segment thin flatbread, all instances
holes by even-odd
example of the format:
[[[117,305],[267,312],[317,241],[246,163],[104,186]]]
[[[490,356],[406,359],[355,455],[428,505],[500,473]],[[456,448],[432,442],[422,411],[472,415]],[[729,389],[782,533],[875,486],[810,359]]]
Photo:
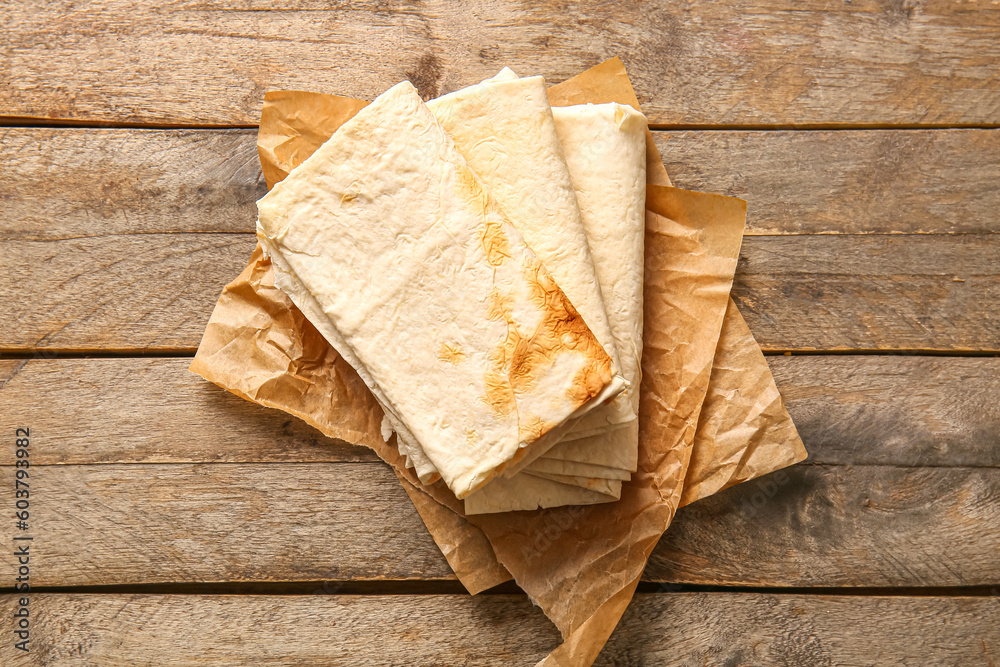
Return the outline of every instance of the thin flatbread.
[[[545,266],[613,360],[617,371],[617,352],[574,188],[552,116],[543,76],[519,78],[507,68],[493,78],[430,101],[427,105],[455,142],[456,147],[483,182],[510,221],[521,233],[528,245]],[[581,437],[602,432],[635,420],[637,412],[623,395],[592,411],[571,428],[564,438]],[[510,476],[515,469],[509,469],[505,476]]]
[[[632,472],[621,468],[611,468],[601,465],[597,465],[576,461],[540,457],[533,462],[530,467],[531,472],[557,475],[612,479],[626,481],[630,479]]]
[[[644,260],[646,177],[646,117],[631,107],[615,103],[551,108],[574,187],[617,349],[622,371],[631,386],[625,393],[638,414],[640,367],[642,355],[642,287]],[[624,428],[585,438],[561,441],[542,455],[546,459],[576,461],[608,469],[608,475],[617,475],[619,470],[635,471],[638,461],[639,433],[637,421]],[[565,502],[559,502],[560,487],[544,487],[536,483],[525,483],[518,494],[515,488],[519,476],[514,478],[504,494],[488,503],[494,512],[532,509],[544,502],[548,506],[575,504],[573,494],[564,495]],[[589,485],[592,478],[570,475],[559,478],[568,487],[581,480]],[[541,468],[537,476],[553,481],[552,474]],[[526,472],[534,472],[532,461],[521,468]],[[480,494],[492,492],[487,486]],[[606,495],[605,502],[616,499]]]
[[[551,108],[576,192],[617,348],[621,371],[631,385],[626,395],[638,413],[643,316],[644,223],[646,175],[646,118],[627,104],[609,103]],[[629,428],[601,436],[557,444],[544,456],[636,471],[639,429]]]
[[[409,82],[400,83],[376,98],[258,202],[258,236],[274,262],[277,283],[347,360],[356,360],[361,375],[415,439],[458,499],[468,495],[611,395],[612,361],[541,263],[505,216]]]
[[[631,386],[625,393],[637,414],[638,408],[642,343],[642,297],[644,258],[646,159],[645,148],[646,119],[642,114],[628,105],[610,104],[551,108],[570,172],[595,265],[623,373]],[[561,441],[542,455],[543,459],[577,461],[608,469],[608,475],[620,475],[620,470],[635,471],[638,457],[638,421],[624,428],[585,438]],[[558,478],[563,487],[524,482],[523,488],[518,488],[519,475],[512,478],[502,494],[488,502],[466,503],[466,512],[472,513],[486,504],[494,511],[512,511],[575,503],[575,493],[566,493],[564,487],[580,483],[591,485],[592,476],[566,475]],[[550,471],[533,468],[535,461],[520,468],[554,483]],[[488,485],[477,496],[494,493]],[[604,502],[615,500],[617,496],[605,495]]]
[[[429,484],[441,479],[437,470],[417,443],[416,438],[402,422],[377,384],[357,357],[351,347],[336,328],[329,322],[317,300],[301,282],[285,258],[279,246],[270,239],[258,235],[261,247],[266,256],[270,257],[275,274],[275,283],[287,296],[297,295],[292,300],[303,314],[358,373],[367,386],[383,411],[382,436],[388,441],[387,431],[396,431],[400,451],[406,458],[406,466],[414,468],[421,482]]]
[[[602,436],[581,439],[572,441],[572,447],[553,448],[549,450],[547,459],[568,462],[577,462],[610,470],[624,469],[634,473],[637,462],[638,425],[606,433]]]
[[[577,486],[609,496],[612,500],[616,500],[620,498],[622,480],[603,478],[563,475],[547,473],[525,471],[523,474],[539,477],[568,485]]]
[[[506,67],[498,75],[479,83],[426,103],[507,216],[569,298],[611,358],[617,375],[617,351],[607,316],[574,189],[553,121],[543,77],[520,78]],[[564,439],[579,438],[620,428],[637,419],[635,411],[623,395],[594,410],[565,431]],[[404,431],[399,433],[398,450],[425,483],[436,473],[426,456]],[[531,460],[527,456],[519,465],[508,469],[504,475],[509,477]],[[391,414],[387,414],[386,435],[397,428]],[[615,384],[622,389],[626,386],[619,376]],[[540,456],[543,448],[536,446],[533,450]]]
[[[491,494],[474,493],[465,499],[464,507],[466,515],[471,515],[509,511],[507,507],[514,506],[518,509],[528,510],[541,509],[566,505],[585,505],[602,503],[614,500],[610,496],[578,486],[564,484],[525,473],[521,473],[510,479],[497,477],[490,484]],[[520,501],[525,497],[533,499],[530,503]]]

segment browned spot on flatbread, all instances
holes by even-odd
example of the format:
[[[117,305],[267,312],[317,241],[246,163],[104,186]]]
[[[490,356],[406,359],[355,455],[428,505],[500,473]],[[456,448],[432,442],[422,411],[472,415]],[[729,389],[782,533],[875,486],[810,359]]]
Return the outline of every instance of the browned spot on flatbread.
[[[542,320],[523,349],[524,356],[512,359],[512,374],[515,384],[515,391],[527,390],[533,385],[538,375],[548,367],[559,353],[569,348],[579,353],[586,362],[578,372],[568,390],[568,395],[575,404],[581,405],[598,394],[611,379],[611,360],[573,305],[541,264],[535,260],[526,266],[526,277],[532,286],[531,299],[544,313]]]
[[[519,424],[519,437],[522,442],[533,442],[537,440],[554,427],[556,425],[547,422],[536,416],[533,416]]]
[[[495,201],[490,195],[472,169],[466,163],[456,163],[456,187],[459,197],[469,202],[481,218],[483,226],[479,233],[482,246],[488,262],[491,266],[498,266],[511,257],[510,245],[504,227],[506,220]]]
[[[512,313],[512,297],[494,289],[487,304],[487,316],[493,320],[501,320],[507,322],[507,336],[490,354],[491,369],[486,373],[487,401],[500,416],[506,416],[516,409],[515,395],[529,392],[541,377],[547,373],[558,355],[569,350],[577,352],[585,362],[567,389],[569,399],[579,407],[599,393],[611,379],[611,360],[579,314],[539,261],[526,258],[525,275],[531,286],[530,300],[541,310],[542,317],[534,332],[526,338],[519,330]],[[522,442],[533,442],[555,426],[535,417],[518,421]]]
[[[507,372],[509,351],[512,346],[516,346],[519,336],[513,323],[512,307],[509,299],[494,288],[489,297],[487,305],[487,316],[490,320],[507,322],[507,334],[503,342],[490,351],[488,359],[491,365],[484,377],[486,389],[484,399],[498,417],[505,417],[516,412],[517,408],[513,389]]]
[[[510,257],[510,251],[508,239],[503,229],[502,219],[494,218],[487,218],[482,233],[482,243],[488,262],[493,266],[498,266]]]
[[[485,213],[487,202],[487,194],[478,177],[468,164],[463,160],[454,163],[456,171],[456,186],[460,197],[470,200],[478,204],[478,208],[481,213]]]
[[[464,360],[465,354],[461,346],[457,343],[442,342],[438,352],[438,358],[442,361],[457,365],[459,363]]]
[[[485,373],[485,393],[484,400],[498,417],[506,417],[516,412],[517,408],[513,390],[505,373],[501,370],[490,370]]]

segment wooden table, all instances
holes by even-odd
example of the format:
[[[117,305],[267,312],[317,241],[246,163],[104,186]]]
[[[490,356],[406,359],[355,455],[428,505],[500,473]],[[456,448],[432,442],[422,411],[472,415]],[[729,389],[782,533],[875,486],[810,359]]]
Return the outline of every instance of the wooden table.
[[[883,0],[645,4],[368,3],[331,9],[311,0],[149,3],[6,3],[2,13],[0,168],[0,433],[3,439],[1,664],[533,664],[559,642],[556,630],[513,586],[473,598],[464,594],[391,472],[366,449],[326,440],[297,420],[228,395],[185,371],[220,289],[242,268],[253,246],[254,201],[263,194],[254,130],[265,90],[308,89],[369,98],[406,76],[428,97],[480,80],[508,64],[557,82],[615,54],[625,60],[676,185],[738,196],[749,201],[748,227],[733,294],[769,361],[812,456],[786,473],[745,484],[682,510],[651,558],[639,593],[600,659],[601,664],[765,665],[996,664],[1000,658],[1000,65],[1000,6],[991,1]],[[30,535],[30,654],[14,648],[17,560],[14,537]],[[15,428],[31,428],[29,529],[15,528]]]

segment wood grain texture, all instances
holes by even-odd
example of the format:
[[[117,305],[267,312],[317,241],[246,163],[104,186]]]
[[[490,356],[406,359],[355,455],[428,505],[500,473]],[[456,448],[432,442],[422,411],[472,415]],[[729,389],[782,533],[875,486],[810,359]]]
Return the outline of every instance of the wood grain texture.
[[[191,359],[109,359],[83,360],[0,360],[0,428],[30,425],[33,434],[48,444],[32,452],[33,464],[272,462],[379,461],[377,454],[365,447],[334,440],[290,414],[257,405],[226,391],[187,370]]]
[[[911,467],[1000,467],[1000,358],[872,356],[814,356],[768,357],[768,361],[778,387],[810,454],[809,461],[818,464],[885,465]]]
[[[732,195],[748,200],[747,234],[1000,233],[996,211],[1000,208],[1000,130],[946,130],[924,131],[885,130],[881,131],[723,131],[653,132],[670,174],[679,187]],[[0,181],[0,195],[6,214],[0,222],[0,234],[7,240],[48,240],[120,234],[191,232],[252,232],[256,213],[254,202],[266,193],[257,158],[255,130],[14,129],[0,129],[0,142],[4,147],[5,178]]]
[[[37,466],[31,467],[32,584],[38,586],[58,586],[220,581],[423,580],[453,579],[452,573],[390,469],[381,463],[132,464]],[[654,552],[644,577],[647,581],[768,586],[955,586],[1000,584],[999,469],[800,465],[727,491],[684,508]],[[16,569],[12,550],[1,556],[0,585],[11,586]],[[37,452],[51,445],[37,435],[31,445]],[[8,542],[15,527],[9,522],[0,531]],[[6,479],[12,479],[12,467],[0,468]]]
[[[733,196],[748,200],[747,234],[1000,233],[1000,187],[1000,130],[882,130],[878,131],[678,132],[654,132],[654,136],[670,177],[678,187]]]
[[[778,234],[746,241],[734,294],[764,349],[999,349],[995,293],[998,269],[995,172],[999,131],[682,133],[659,140],[669,159],[677,146],[712,168],[688,185],[721,189],[745,197],[750,186],[762,211],[754,229]],[[220,288],[240,270],[252,245],[251,232],[255,198],[263,193],[251,131],[23,130],[7,130],[2,137],[11,167],[0,192],[10,211],[1,224],[0,304],[7,304],[1,348],[193,350]],[[903,232],[899,238],[780,238],[781,234]],[[738,177],[751,179],[747,185],[722,181],[721,172],[736,161]],[[908,237],[926,231],[963,233],[960,238]],[[677,167],[682,183],[691,158],[682,158]],[[816,172],[827,163],[842,178]],[[886,202],[866,210],[864,202]],[[859,197],[852,184],[869,194]]]
[[[382,463],[271,464],[40,466],[31,468],[32,560],[32,584],[39,586],[184,582],[295,581],[407,579],[412,580],[454,579],[453,574],[391,470]],[[12,587],[16,559],[11,555],[1,559],[8,568],[0,583]],[[32,447],[45,448],[43,438],[33,438]]]
[[[644,110],[657,123],[721,124],[888,123],[976,124],[1000,122],[1000,85],[995,76],[1000,58],[1000,12],[989,3],[957,4],[940,0],[912,3],[866,0],[835,7],[817,0],[798,2],[763,0],[687,5],[662,2],[627,5],[594,1],[565,3],[417,2],[400,4],[364,3],[332,8],[308,0],[235,2],[190,0],[136,6],[123,0],[104,0],[78,10],[69,2],[10,6],[0,33],[6,46],[0,68],[7,85],[0,92],[0,109],[7,116],[150,123],[255,124],[265,90],[308,89],[368,99],[406,77],[428,98],[492,76],[505,64],[558,82],[617,54],[627,63]]]
[[[1000,468],[919,468],[799,465],[733,488],[682,508],[650,558],[644,578],[656,580],[738,585],[789,586],[931,586],[947,580],[950,585],[994,585],[1000,582],[1000,502]]]
[[[377,461],[375,454],[366,448],[331,440],[292,416],[242,400],[187,371],[189,359],[41,359],[0,361],[0,430],[26,425],[47,444],[33,451],[34,464],[274,462]],[[810,454],[810,462],[837,465],[881,465],[915,467],[1000,467],[1000,357],[793,356],[768,357],[774,377]],[[7,443],[3,455],[13,457],[13,443]]]
[[[462,596],[184,596],[35,594],[29,604],[34,622],[30,656],[19,655],[8,641],[0,649],[4,665],[190,665],[201,664],[264,665],[338,664],[377,665],[532,665],[560,642],[556,630],[525,597],[504,595]],[[598,659],[597,665],[674,665],[683,666],[767,664],[782,665],[859,665],[888,664],[953,665],[992,664],[1000,655],[1000,635],[995,622],[1000,598],[859,597],[709,593],[638,594]],[[0,597],[0,607],[9,619],[16,608],[15,596]]]
[[[688,667],[756,665],[819,666],[862,666],[912,663],[926,665],[994,664],[1000,647],[1000,634],[996,622],[1000,598],[839,597],[835,596],[724,594],[650,594],[636,596],[596,665],[664,664]]]
[[[829,235],[745,237],[731,295],[763,350],[1000,350],[1000,311],[993,311],[1000,291],[1000,234],[980,235],[833,236]]]
[[[732,294],[763,350],[1000,350],[1000,261],[1000,234],[973,235],[837,236],[772,236],[744,238]],[[36,241],[0,241],[0,349],[195,350],[221,288],[242,270],[256,241],[250,234],[161,234],[157,233]]]
[[[92,129],[88,130],[0,128],[0,144],[4,149],[4,178],[0,183],[0,201],[4,202],[5,217],[0,222],[0,234],[4,240],[45,240],[177,232],[253,232],[256,215],[255,201],[267,193],[256,149],[256,130],[170,131]]]
[[[252,247],[253,201],[264,193],[251,128],[202,131],[0,129],[5,176],[0,183],[0,351],[32,351],[32,360],[0,361],[0,421],[32,426],[32,583],[39,586],[197,582],[438,581],[455,579],[393,474],[366,449],[328,440],[293,418],[240,401],[186,372],[187,359],[45,360],[49,351],[192,352],[219,291],[242,267]],[[982,2],[856,0],[848,5],[761,0],[696,5],[604,3],[367,3],[332,7],[307,0],[172,0],[139,6],[122,0],[9,6],[0,22],[0,118],[194,125],[254,125],[265,89],[304,88],[368,98],[406,77],[428,98],[482,79],[506,64],[559,81],[614,54],[626,61],[645,109],[653,123],[701,126],[997,126],[1000,122],[1000,9]],[[679,186],[745,197],[751,213],[733,295],[765,350],[1000,350],[999,130],[896,130],[656,132],[668,169]],[[683,509],[649,560],[645,581],[773,587],[1000,587],[1000,358],[793,357],[768,360],[813,456],[809,463],[742,485]],[[79,595],[32,593],[32,654],[26,657],[0,643],[1,664],[532,664],[559,642],[552,626],[524,596],[313,596]],[[1000,597],[883,597],[661,592],[637,596],[597,664],[994,664],[1000,656]],[[1,559],[0,585],[10,587],[15,565],[9,549]],[[17,596],[0,596],[0,613],[11,619]]]
[[[66,348],[162,351],[195,350],[221,289],[242,271],[255,245],[255,237],[247,234],[127,234],[53,241],[0,241],[0,303],[2,307],[0,348],[25,350]]]

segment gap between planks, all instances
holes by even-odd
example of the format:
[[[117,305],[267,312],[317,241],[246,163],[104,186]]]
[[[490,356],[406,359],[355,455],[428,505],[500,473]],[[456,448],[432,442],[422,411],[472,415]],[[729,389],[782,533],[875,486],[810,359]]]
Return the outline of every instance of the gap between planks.
[[[994,215],[1000,199],[994,186],[1000,163],[1000,132],[992,130],[957,130],[953,131],[821,132],[657,132],[655,140],[678,187],[737,196],[749,201],[746,235],[820,236],[998,233]],[[9,214],[2,225],[5,241],[64,240],[160,233],[253,233],[254,201],[265,194],[252,130],[200,131],[61,130],[49,128],[0,130],[10,155],[9,177],[0,188],[0,198],[10,201]]]
[[[1000,338],[994,321],[1000,321],[1000,309],[987,295],[1000,283],[996,255],[1000,250],[1000,234],[891,237],[813,235],[788,238],[784,235],[748,236],[744,241],[731,294],[763,350],[903,350],[1000,351]],[[1,348],[28,351],[42,347],[61,349],[195,349],[221,288],[243,268],[256,240],[252,234],[219,235],[192,233],[99,238],[51,243],[15,240],[4,242],[5,259],[0,260],[0,273],[20,277],[11,284],[0,281],[0,301],[10,304]]]
[[[888,131],[933,130],[1000,129],[1000,123],[974,123],[968,124],[924,123],[889,124],[881,123],[823,123],[801,124],[690,124],[649,123],[649,129],[654,132],[689,131],[711,132],[720,131]],[[0,116],[0,127],[16,129],[44,129],[49,128],[72,129],[117,129],[150,130],[256,130],[260,127],[255,124],[156,123],[84,120],[52,119],[37,117]]]
[[[128,359],[193,358],[198,350],[193,347],[183,348],[152,348],[147,350],[141,349],[56,348],[0,349],[0,361],[9,360],[76,359]],[[813,356],[880,356],[986,358],[1000,356],[1000,351],[982,350],[889,349],[839,349],[811,350],[797,349],[791,350],[768,348],[761,350],[765,357],[792,356],[800,357]]]
[[[996,67],[996,11],[944,2],[902,6],[896,3],[862,2],[836,7],[819,1],[676,4],[618,3],[474,3],[463,12],[441,1],[411,6],[318,10],[314,2],[255,2],[257,12],[207,11],[202,3],[155,3],[151,6],[108,0],[86,15],[14,5],[1,33],[12,46],[7,56],[11,84],[3,91],[4,110],[9,116],[44,118],[85,118],[127,122],[252,124],[258,120],[264,91],[305,88],[369,99],[406,77],[428,99],[482,80],[509,63],[557,82],[617,54],[627,65],[638,97],[652,121],[670,124],[821,124],[854,122],[896,124],[974,124],[998,122]]]
[[[165,462],[377,461],[371,451],[320,436],[319,432],[287,414],[263,408],[224,391],[188,371],[188,358],[150,358],[9,360],[0,362],[0,412],[12,426],[29,424],[45,436],[48,445],[37,452],[34,464]],[[1000,467],[1000,440],[1000,363],[996,358],[866,355],[794,355],[767,357],[775,381],[815,463],[850,465],[959,466]]]
[[[375,595],[471,595],[458,580],[330,580],[267,582],[192,582],[82,586],[40,586],[31,588],[31,594],[117,595],[221,595],[240,596],[265,595],[269,596],[340,595],[362,596]],[[1000,584],[975,586],[879,587],[728,586],[646,581],[640,581],[635,594],[708,593],[775,595],[799,595],[861,597],[1000,597]],[[527,595],[512,581],[507,581],[475,595]],[[12,588],[1,588],[0,595],[16,593]]]

